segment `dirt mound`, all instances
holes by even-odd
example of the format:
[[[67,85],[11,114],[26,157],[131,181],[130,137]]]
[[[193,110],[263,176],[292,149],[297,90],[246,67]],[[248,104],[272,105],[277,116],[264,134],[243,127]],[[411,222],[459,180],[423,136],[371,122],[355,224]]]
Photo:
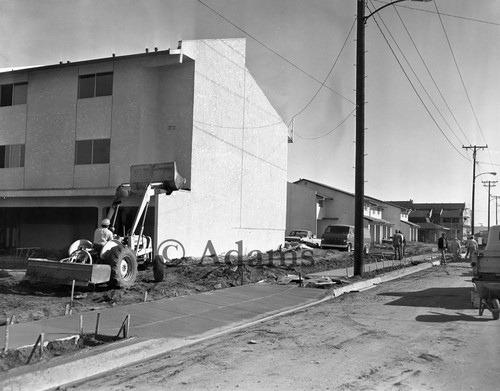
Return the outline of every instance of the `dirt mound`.
[[[216,257],[202,259],[186,258],[166,267],[164,281],[155,283],[152,270],[140,270],[136,283],[129,289],[110,289],[106,284],[97,286],[79,287],[75,288],[72,314],[98,310],[106,308],[191,294],[259,282],[276,282],[282,277],[288,275],[305,275],[311,273],[353,266],[353,254],[329,250],[294,248],[265,254],[258,259],[246,257],[242,259]],[[13,268],[21,264],[0,259],[0,327],[7,324],[28,322],[65,315],[68,311],[71,294],[71,286],[33,285],[22,281],[26,270]],[[54,342],[49,343],[44,350],[43,360],[94,345],[103,343],[103,338],[93,338],[89,336],[83,336],[74,341]],[[13,367],[26,364],[32,348],[9,351],[0,355],[0,373]],[[383,256],[381,250],[365,258],[365,263],[371,263]],[[40,361],[40,356],[34,356],[32,361]],[[369,273],[366,278],[372,277],[373,273]]]

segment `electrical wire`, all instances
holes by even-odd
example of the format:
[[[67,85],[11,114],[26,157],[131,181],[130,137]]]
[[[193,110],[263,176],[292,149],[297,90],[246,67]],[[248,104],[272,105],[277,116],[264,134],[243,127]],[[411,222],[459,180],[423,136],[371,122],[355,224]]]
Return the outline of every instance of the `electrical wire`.
[[[346,118],[345,118],[334,128],[323,134],[319,136],[312,137],[308,137],[302,136],[299,134],[293,133],[295,134],[300,138],[302,139],[309,140],[316,140],[325,137],[336,130],[343,124],[347,121],[356,110],[356,108],[354,108],[349,114]]]
[[[323,87],[333,71],[343,51],[356,23],[356,18],[355,18],[340,50],[333,64],[325,78],[316,92],[305,106],[291,118],[291,119],[288,126],[290,126],[294,119],[304,112],[307,109],[317,96]]]
[[[456,124],[465,138],[467,142],[467,144],[471,144],[468,138],[463,129],[460,125],[456,117],[447,102],[436,81],[426,63],[411,35],[399,12],[395,6],[395,10],[411,41],[417,53],[432,81],[434,85],[445,105],[450,113]],[[446,120],[445,121],[452,131],[455,134]],[[461,140],[455,135],[459,141]],[[377,0],[372,0],[375,1]]]
[[[201,4],[224,20],[243,33],[265,48],[269,51],[274,54],[293,67],[313,80],[321,84],[323,83],[315,77],[292,62],[258,39],[248,32],[241,28],[221,14],[213,8],[208,5],[201,0],[196,0]],[[338,96],[355,105],[355,102],[346,97],[332,88],[325,85],[325,87],[334,93]]]
[[[483,24],[487,24],[495,26],[500,26],[500,23],[481,20],[473,18],[455,15],[444,13],[439,13],[443,16],[465,20],[469,21]],[[407,5],[399,4],[394,5],[397,7],[409,9],[416,11],[428,13],[436,14],[436,12],[426,9],[422,9],[413,7]],[[373,0],[373,1],[384,4],[388,4],[389,3],[379,0]]]
[[[437,2],[433,1],[446,39],[449,48],[456,68],[463,88],[465,93],[478,128],[486,144],[487,144],[486,139],[483,132],[478,119],[469,94],[459,66],[450,41],[445,27],[437,6]]]
[[[441,133],[456,152],[466,160],[471,161],[468,157],[462,154],[455,146],[444,132],[426,105],[421,96],[418,92],[401,63],[394,50],[390,44],[388,40],[376,19],[374,19],[375,22],[388,46],[408,81],[425,109]]]
[[[442,113],[439,109],[416,73],[411,64],[405,55],[403,51],[390,31],[387,25],[384,21],[381,15],[377,14],[376,17],[378,17],[392,39],[394,43],[398,49],[410,70],[412,71],[413,75],[420,85],[422,89],[434,107],[446,124],[454,136],[456,137],[460,144],[464,145],[463,144],[462,140],[458,137]],[[406,27],[403,21],[401,21],[406,29]],[[407,29],[408,36],[409,34],[411,40],[411,37]],[[416,49],[416,45],[414,44],[414,45]]]

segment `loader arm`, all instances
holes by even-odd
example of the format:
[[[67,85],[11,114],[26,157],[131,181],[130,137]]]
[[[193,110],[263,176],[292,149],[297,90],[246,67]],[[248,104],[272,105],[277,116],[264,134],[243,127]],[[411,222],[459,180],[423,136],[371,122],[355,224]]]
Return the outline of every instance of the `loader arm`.
[[[149,204],[151,198],[155,193],[153,186],[157,185],[159,184],[154,183],[150,183],[147,187],[142,198],[140,207],[139,208],[136,215],[132,226],[130,231],[130,235],[134,235],[137,228],[141,220],[141,217],[147,212],[147,208]]]

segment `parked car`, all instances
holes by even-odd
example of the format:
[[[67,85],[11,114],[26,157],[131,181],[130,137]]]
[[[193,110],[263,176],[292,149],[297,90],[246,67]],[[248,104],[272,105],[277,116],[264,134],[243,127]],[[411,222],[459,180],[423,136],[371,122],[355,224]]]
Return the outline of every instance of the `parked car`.
[[[354,249],[354,226],[337,224],[335,225],[331,225],[326,228],[322,238],[322,248],[332,248],[342,250],[349,252]],[[371,236],[368,228],[363,228],[363,251],[365,254],[369,254],[369,249],[371,242]]]
[[[289,235],[285,236],[285,242],[296,242],[303,243],[310,246],[315,247],[320,247],[322,240],[313,235],[311,230],[293,229],[295,230],[290,231]]]

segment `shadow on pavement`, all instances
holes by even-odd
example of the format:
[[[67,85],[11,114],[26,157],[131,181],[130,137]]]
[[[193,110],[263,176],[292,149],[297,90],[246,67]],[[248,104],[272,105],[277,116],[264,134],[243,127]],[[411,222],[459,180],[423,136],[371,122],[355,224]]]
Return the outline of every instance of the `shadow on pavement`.
[[[458,313],[454,315],[444,314],[439,313],[435,312],[430,313],[432,314],[426,315],[419,315],[416,317],[416,321],[423,322],[437,323],[454,322],[459,321],[478,322],[482,322],[493,321],[492,317],[485,317],[473,316],[461,313]]]
[[[399,296],[401,297],[384,305],[404,306],[441,308],[455,310],[464,309],[471,309],[471,294],[472,288],[464,287],[457,287],[453,288],[432,288],[414,292],[388,292],[380,293],[379,296]]]

